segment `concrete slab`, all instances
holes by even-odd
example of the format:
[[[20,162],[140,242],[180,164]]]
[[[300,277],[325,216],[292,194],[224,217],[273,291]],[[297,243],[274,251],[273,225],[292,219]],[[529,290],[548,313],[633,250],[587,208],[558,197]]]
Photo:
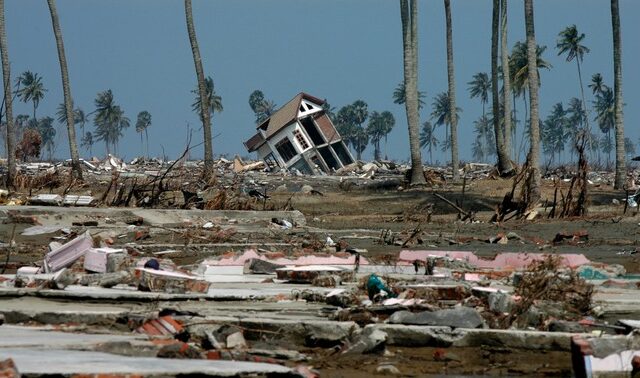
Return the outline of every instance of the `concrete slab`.
[[[99,352],[83,351],[74,351],[62,349],[20,348],[0,348],[0,359],[12,358],[21,374],[26,375],[56,375],[71,376],[79,374],[135,374],[147,377],[154,376],[200,375],[205,376],[228,377],[255,375],[259,376],[280,374],[286,376],[300,376],[287,367],[273,364],[233,361],[217,361],[182,359],[170,359],[147,357],[128,357]]]
[[[101,344],[112,342],[132,342],[130,341],[149,340],[146,335],[133,334],[127,335],[105,334],[94,334],[74,333],[55,331],[45,327],[28,327],[8,325],[3,325],[0,329],[0,354],[8,348],[59,348],[86,349]]]

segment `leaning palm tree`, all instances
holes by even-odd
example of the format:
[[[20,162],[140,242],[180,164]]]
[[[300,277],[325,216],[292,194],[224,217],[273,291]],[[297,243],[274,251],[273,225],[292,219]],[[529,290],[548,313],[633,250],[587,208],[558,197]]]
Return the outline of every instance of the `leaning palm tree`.
[[[400,0],[400,6],[402,31],[405,95],[405,107],[407,116],[409,136],[409,143],[411,159],[411,165],[410,184],[415,185],[423,184],[426,182],[422,165],[421,151],[419,143],[419,100],[417,87],[418,77],[418,4],[418,0]]]
[[[3,76],[4,96],[3,103],[5,108],[6,132],[6,145],[8,170],[5,184],[7,188],[15,188],[14,182],[16,171],[15,151],[16,147],[15,142],[15,135],[12,104],[11,80],[9,58],[8,53],[6,32],[4,12],[4,0],[0,0],[0,52],[2,64]]]
[[[624,143],[625,139],[624,134],[624,124],[622,106],[623,108],[622,79],[622,66],[621,59],[622,53],[620,24],[619,7],[618,0],[611,0],[611,17],[612,23],[613,45],[615,108],[616,164],[614,186],[615,189],[622,189],[625,183],[626,168]]]
[[[456,109],[455,80],[453,56],[452,31],[452,24],[450,4],[450,0],[444,0],[446,24],[447,75],[448,79],[448,91],[449,109]],[[457,180],[459,176],[458,144],[457,139],[457,122],[458,118],[456,112],[451,112],[449,117],[451,133],[451,139],[450,137],[451,148],[453,180]]]
[[[222,101],[221,96],[216,94],[213,79],[209,76],[205,81],[207,103],[205,106],[209,110],[211,119],[215,112],[219,112],[223,111]],[[200,114],[201,104],[200,97],[198,94],[198,90],[191,90],[196,95],[194,103],[192,105],[192,110],[197,113]]]
[[[504,134],[501,128],[499,113],[500,107],[500,102],[498,80],[498,56],[500,13],[500,0],[493,0],[492,25],[491,52],[491,75],[492,103],[493,123],[495,136],[497,155],[497,168],[501,175],[510,175],[513,171],[513,167],[509,158],[509,153],[506,148]]]
[[[70,87],[67,63],[61,29],[55,2],[55,0],[47,0],[52,21],[52,25],[57,48],[62,81],[64,100],[66,112],[66,120],[72,168],[72,175],[78,179],[82,179],[82,170],[80,164],[74,122],[74,117],[73,104]]]
[[[185,0],[184,4],[187,29],[193,57],[197,80],[199,99],[207,98],[206,85],[205,77],[204,73],[193,20],[192,8],[192,4],[191,0]],[[213,153],[211,129],[211,119],[209,110],[206,102],[201,101],[200,112],[200,117],[203,126],[204,140],[204,178],[208,180],[214,175],[213,162]]]
[[[509,56],[507,38],[508,33],[507,26],[507,0],[501,0],[501,55],[503,86],[503,108],[504,108],[502,117],[504,126],[504,141],[505,149],[508,154],[511,149],[512,124],[511,111],[512,106],[511,101],[511,85],[510,76],[508,71],[509,63]]]
[[[16,82],[18,88],[16,94],[23,103],[32,102],[33,106],[33,118],[37,120],[36,115],[36,111],[40,102],[44,97],[46,90],[42,82],[42,77],[37,74],[30,71],[25,71],[17,78]]]
[[[530,109],[529,130],[530,136],[530,149],[527,158],[527,166],[530,171],[526,183],[526,192],[525,203],[530,207],[535,206],[541,197],[540,189],[541,185],[541,177],[539,165],[540,152],[539,145],[540,137],[538,107],[538,85],[529,85]],[[524,4],[525,12],[525,23],[527,47],[528,75],[528,83],[539,83],[538,72],[538,62],[537,45],[535,39],[534,17],[533,0],[525,0]]]
[[[146,157],[149,158],[148,137],[148,127],[151,126],[152,120],[151,114],[146,110],[138,113],[137,117],[136,126],[136,132],[140,133],[141,141],[141,145],[143,142],[143,137],[142,133],[145,132],[146,144]]]

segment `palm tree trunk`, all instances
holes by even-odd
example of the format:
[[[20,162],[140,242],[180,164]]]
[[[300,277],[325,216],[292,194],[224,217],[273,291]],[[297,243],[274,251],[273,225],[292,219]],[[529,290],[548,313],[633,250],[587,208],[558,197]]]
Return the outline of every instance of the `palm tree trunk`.
[[[540,152],[539,145],[540,139],[538,105],[538,86],[537,55],[537,47],[535,37],[534,19],[533,0],[525,0],[525,16],[526,32],[528,67],[528,83],[534,83],[534,85],[529,85],[530,109],[530,148],[528,156],[528,167],[530,170],[530,175],[527,180],[528,206],[535,206],[539,200],[541,195],[540,190],[541,182],[541,178],[539,166],[539,156]]]
[[[511,87],[509,71],[509,62],[507,40],[507,0],[501,0],[501,57],[503,76],[503,83],[504,91],[503,89],[504,116],[504,145],[508,155],[510,158],[512,140],[511,135],[512,126],[511,117]]]
[[[411,161],[411,174],[410,185],[425,184],[424,172],[421,159],[421,152],[419,144],[419,115],[417,86],[418,76],[418,50],[417,27],[417,4],[418,0],[400,0],[400,4],[402,27],[403,51],[405,94],[405,107],[407,115],[409,138]]]
[[[500,19],[499,15],[500,7],[500,0],[493,0],[492,31],[491,64],[492,94],[492,103],[493,123],[498,161],[498,169],[501,175],[509,173],[513,171],[508,156],[508,151],[505,149],[504,136],[500,126],[500,117],[499,115],[500,105],[498,79],[498,42],[499,32],[498,34]]]
[[[621,57],[622,53],[619,10],[618,0],[611,0],[611,13],[613,37],[614,78],[614,86],[615,102],[614,106],[615,120],[615,134],[616,162],[614,186],[615,189],[623,189],[626,177],[626,169],[624,139],[623,101],[622,88],[622,62]]]
[[[145,132],[146,146],[146,154],[147,160],[149,157],[149,147],[148,132],[148,128],[145,128]]]
[[[211,128],[211,120],[207,102],[203,100],[207,98],[204,73],[193,20],[192,9],[192,4],[191,0],[184,1],[187,29],[192,51],[197,79],[198,85],[198,92],[201,106],[200,113],[203,126],[204,136],[204,176],[207,180],[212,177],[214,173]]]
[[[7,154],[8,169],[6,183],[6,188],[15,188],[14,181],[16,173],[15,148],[15,135],[14,122],[12,110],[12,100],[11,85],[10,66],[8,54],[8,49],[5,25],[4,8],[4,0],[0,0],[0,52],[2,64],[3,76],[5,114],[7,134],[6,138],[7,148],[6,146]]]
[[[450,0],[444,0],[446,23],[447,77],[448,75],[448,93],[450,113],[451,133],[451,146],[452,162],[453,180],[457,180],[459,177],[458,167],[459,167],[457,134],[457,123],[455,85],[454,63],[453,58],[452,31],[452,23],[450,5]]]
[[[72,173],[73,177],[82,180],[82,171],[79,160],[79,156],[76,138],[73,109],[73,104],[70,87],[68,71],[63,41],[55,0],[47,0],[52,21],[52,25],[57,47],[62,80],[68,134],[72,168]]]

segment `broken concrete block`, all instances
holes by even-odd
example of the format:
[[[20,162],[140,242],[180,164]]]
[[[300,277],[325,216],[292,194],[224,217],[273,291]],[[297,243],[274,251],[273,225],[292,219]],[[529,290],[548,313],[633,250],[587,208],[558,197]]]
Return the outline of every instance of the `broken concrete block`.
[[[393,375],[401,375],[401,373],[399,369],[395,366],[391,364],[380,364],[376,369],[376,373],[383,374],[384,376]]]
[[[246,261],[245,261],[243,269],[243,274],[275,274],[277,268],[283,268],[284,266],[260,259],[252,258]]]
[[[342,281],[352,281],[354,274],[353,270],[330,266],[312,265],[304,266],[280,268],[276,270],[277,278],[283,280],[287,280],[291,282],[302,283],[312,283],[315,278],[322,275],[337,275],[341,277]]]
[[[128,260],[128,256],[123,249],[117,249],[105,247],[103,248],[90,248],[85,254],[84,265],[84,269],[94,272],[101,273],[113,272],[121,270],[122,268],[126,266],[125,261]]]
[[[165,271],[146,268],[136,268],[136,276],[139,281],[139,289],[145,291],[173,293],[180,293],[191,292],[208,293],[210,283],[197,277],[178,272]]]
[[[88,231],[86,233],[77,237],[71,241],[50,252],[45,256],[44,263],[45,272],[55,272],[71,265],[78,259],[83,256],[89,249],[93,247],[93,240]]]
[[[341,281],[340,276],[334,275],[322,275],[313,279],[312,284],[312,286],[323,287],[335,287],[339,285],[340,285]]]
[[[370,326],[366,326],[355,343],[344,352],[346,354],[363,354],[383,351],[385,349],[385,345],[387,338],[387,334],[377,328]]]
[[[489,309],[494,312],[503,313],[509,313],[514,308],[515,302],[510,294],[498,291],[490,293],[488,297]]]
[[[408,311],[398,311],[392,314],[387,323],[395,324],[416,325],[443,326],[447,326],[455,328],[478,328],[484,326],[484,321],[476,310],[468,307],[457,307],[457,308],[441,310],[432,312],[426,311],[424,312],[412,313]]]
[[[247,344],[242,332],[236,332],[229,335],[226,340],[226,345],[228,349],[245,349],[247,348]]]
[[[86,274],[80,277],[78,284],[85,286],[98,286],[108,288],[110,288],[120,284],[128,284],[132,283],[133,279],[133,275],[127,270],[122,271],[107,273]]]

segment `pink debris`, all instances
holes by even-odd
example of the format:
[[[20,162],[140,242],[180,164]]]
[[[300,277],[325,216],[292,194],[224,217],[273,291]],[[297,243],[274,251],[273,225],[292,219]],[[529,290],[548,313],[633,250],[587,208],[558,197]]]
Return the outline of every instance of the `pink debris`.
[[[280,265],[293,265],[297,266],[308,265],[347,265],[354,266],[356,257],[355,255],[347,257],[329,256],[317,256],[313,255],[303,256],[293,259],[281,257],[271,259],[263,255],[258,254],[255,250],[249,249],[239,256],[225,257],[218,260],[206,260],[201,264],[212,266],[244,266],[245,262],[251,259],[258,259]],[[366,258],[361,256],[360,259],[360,265],[369,265],[370,263]]]
[[[545,254],[539,253],[498,253],[493,260],[479,258],[475,253],[467,251],[425,251],[404,250],[400,252],[399,260],[403,261],[412,262],[416,260],[425,261],[428,256],[445,257],[465,261],[477,268],[484,269],[524,269],[534,261],[545,259]],[[581,265],[592,263],[582,254],[562,254],[562,265],[571,268],[575,268]]]

